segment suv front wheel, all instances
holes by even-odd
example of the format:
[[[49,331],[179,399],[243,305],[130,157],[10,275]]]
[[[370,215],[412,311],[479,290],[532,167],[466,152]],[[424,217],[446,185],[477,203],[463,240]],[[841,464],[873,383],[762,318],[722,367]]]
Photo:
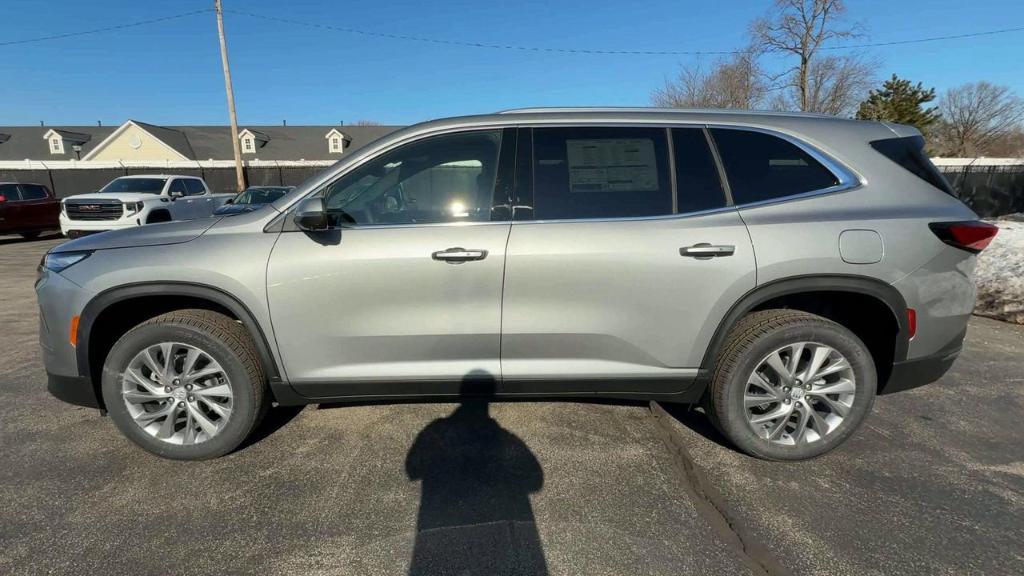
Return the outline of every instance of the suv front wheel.
[[[868,349],[858,337],[841,325],[817,315],[795,310],[765,310],[752,313],[740,320],[730,332],[717,363],[708,401],[712,420],[718,429],[741,450],[756,457],[774,460],[800,460],[818,456],[838,446],[860,426],[873,405],[877,385],[875,367]]]
[[[116,342],[108,355],[103,369],[102,394],[109,414],[122,433],[144,449],[162,457],[186,460],[199,460],[217,457],[236,449],[257,425],[269,407],[262,367],[250,336],[238,322],[221,314],[206,310],[193,309],[175,311],[153,318],[131,329]]]

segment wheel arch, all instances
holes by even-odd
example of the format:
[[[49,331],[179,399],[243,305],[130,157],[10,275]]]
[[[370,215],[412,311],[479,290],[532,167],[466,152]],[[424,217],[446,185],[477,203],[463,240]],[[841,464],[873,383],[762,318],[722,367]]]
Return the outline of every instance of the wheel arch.
[[[878,392],[883,392],[888,383],[893,363],[906,361],[909,343],[905,300],[896,288],[876,278],[852,275],[815,275],[784,278],[755,287],[734,304],[718,325],[703,357],[700,372],[705,387],[713,371],[715,362],[728,334],[737,321],[750,312],[767,307],[790,307],[820,314],[833,319],[829,314],[823,314],[813,306],[800,303],[802,297],[804,302],[823,301],[830,295],[839,300],[846,298],[859,298],[873,303],[876,312],[886,308],[891,316],[884,320],[892,322],[887,328],[893,329],[891,347],[891,357],[887,354],[889,343],[865,342],[871,351],[879,373]],[[846,326],[856,333],[856,329]]]
[[[248,307],[229,293],[209,285],[177,282],[150,282],[120,286],[102,292],[89,301],[80,315],[76,353],[76,359],[79,376],[90,379],[101,403],[101,397],[98,393],[102,363],[113,342],[102,333],[102,325],[96,323],[107,313],[136,304],[144,307],[149,311],[132,318],[132,322],[172,310],[195,307],[214,310],[225,314],[240,322],[254,341],[273,394],[282,387],[282,375],[265,332]]]

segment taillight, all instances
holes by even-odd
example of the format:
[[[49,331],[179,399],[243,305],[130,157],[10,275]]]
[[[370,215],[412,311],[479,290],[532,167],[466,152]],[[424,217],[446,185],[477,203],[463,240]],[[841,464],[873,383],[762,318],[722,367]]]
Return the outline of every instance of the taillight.
[[[959,222],[946,222],[930,223],[929,226],[939,239],[950,245],[976,254],[985,249],[995,237],[999,230],[998,226],[979,221],[963,221]]]

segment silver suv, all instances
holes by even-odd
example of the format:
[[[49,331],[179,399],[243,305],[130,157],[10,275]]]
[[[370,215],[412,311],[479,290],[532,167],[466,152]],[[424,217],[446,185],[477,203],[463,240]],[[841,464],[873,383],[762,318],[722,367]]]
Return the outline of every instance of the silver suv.
[[[106,410],[123,433],[146,450],[168,458],[203,460],[239,447],[271,405],[423,397],[447,400],[463,395],[626,398],[702,404],[714,423],[740,450],[762,458],[792,460],[817,456],[842,443],[863,421],[877,395],[938,380],[959,353],[974,299],[971,268],[996,231],[959,202],[922,152],[922,136],[909,126],[795,114],[625,109],[548,109],[439,120],[406,128],[365,147],[270,205],[249,213],[105,233],[62,244],[45,256],[37,285],[44,356],[51,392],[62,400]]]

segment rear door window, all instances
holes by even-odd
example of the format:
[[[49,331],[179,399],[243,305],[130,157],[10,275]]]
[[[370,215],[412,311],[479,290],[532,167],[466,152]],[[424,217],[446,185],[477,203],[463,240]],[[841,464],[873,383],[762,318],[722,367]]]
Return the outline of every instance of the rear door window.
[[[675,128],[672,132],[677,188],[677,212],[682,213],[693,212],[718,208],[725,206],[726,201],[716,165],[704,130],[700,128]]]
[[[0,196],[3,196],[7,202],[21,201],[21,194],[17,184],[0,184]]]
[[[624,218],[673,214],[673,197],[669,172],[666,130],[657,128],[623,128],[581,127],[577,128],[539,128],[534,130],[534,202],[533,206],[534,218],[540,220],[561,219]]]
[[[46,188],[37,184],[21,184],[22,199],[27,200],[42,200],[47,198],[48,196]]]
[[[727,177],[734,202],[739,205],[782,198],[803,193],[830,188],[839,184],[838,177],[798,146],[779,137],[757,131],[730,129],[712,129],[711,132],[718,149]]]
[[[206,191],[201,180],[195,179],[185,179],[184,181],[189,195],[200,195],[205,193]]]

